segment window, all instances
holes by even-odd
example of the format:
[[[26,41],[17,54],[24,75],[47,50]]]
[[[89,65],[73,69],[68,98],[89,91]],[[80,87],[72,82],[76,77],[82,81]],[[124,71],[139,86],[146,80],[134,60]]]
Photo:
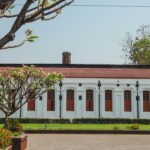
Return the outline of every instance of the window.
[[[47,93],[47,111],[54,111],[55,109],[55,91],[53,90],[49,90]]]
[[[129,90],[125,90],[124,93],[124,111],[129,112],[131,111],[131,91]]]
[[[106,90],[105,93],[105,111],[112,111],[112,90]]]
[[[67,90],[67,94],[66,105],[66,110],[69,111],[74,111],[74,90]]]
[[[34,92],[30,92],[32,91],[28,92],[28,97],[27,110],[30,111],[35,111],[35,96]]]
[[[150,92],[148,91],[144,91],[143,94],[143,112],[150,112]]]
[[[86,90],[86,111],[93,111],[93,90]]]

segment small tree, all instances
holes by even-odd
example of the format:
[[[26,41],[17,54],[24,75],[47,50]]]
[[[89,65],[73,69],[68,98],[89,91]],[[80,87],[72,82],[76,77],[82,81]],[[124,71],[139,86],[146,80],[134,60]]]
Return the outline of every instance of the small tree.
[[[143,25],[136,31],[136,35],[134,37],[129,33],[128,32],[127,37],[123,43],[123,49],[124,57],[129,63],[134,64],[139,64],[146,65],[150,64],[150,31],[149,26],[143,26]]]
[[[22,66],[24,67],[12,68],[13,69],[8,68],[7,70],[2,70],[0,73],[0,109],[5,115],[5,128],[9,128],[8,120],[9,116],[16,112],[18,110],[26,103],[29,101],[31,97],[34,97],[34,99],[38,99],[37,98],[48,90],[52,88],[56,82],[62,79],[62,75],[61,74],[51,73],[46,73],[43,71],[38,69],[34,66]]]

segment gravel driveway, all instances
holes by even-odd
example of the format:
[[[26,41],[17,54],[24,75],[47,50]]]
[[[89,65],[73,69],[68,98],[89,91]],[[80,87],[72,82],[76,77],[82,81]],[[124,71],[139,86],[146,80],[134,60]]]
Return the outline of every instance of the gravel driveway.
[[[150,150],[150,135],[125,135],[99,134],[29,134],[28,137],[28,149],[26,150]]]

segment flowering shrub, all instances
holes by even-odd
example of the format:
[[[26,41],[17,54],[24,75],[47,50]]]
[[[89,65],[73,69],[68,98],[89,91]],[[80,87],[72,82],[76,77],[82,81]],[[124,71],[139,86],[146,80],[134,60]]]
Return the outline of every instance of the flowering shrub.
[[[0,129],[0,149],[5,149],[7,147],[11,145],[12,140],[11,135],[12,135],[11,131],[10,131],[6,129]]]
[[[1,70],[0,73],[0,109],[5,115],[5,128],[9,128],[8,120],[9,116],[16,112],[18,110],[33,97],[34,97],[35,100],[41,95],[46,92],[53,87],[55,83],[56,83],[63,78],[62,74],[54,73],[48,73],[44,72],[44,70],[34,67],[36,66],[30,65],[32,66],[26,66],[13,68],[9,68],[6,70]]]

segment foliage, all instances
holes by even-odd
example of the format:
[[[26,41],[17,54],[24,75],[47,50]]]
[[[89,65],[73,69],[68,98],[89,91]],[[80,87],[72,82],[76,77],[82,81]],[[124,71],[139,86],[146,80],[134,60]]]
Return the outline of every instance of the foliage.
[[[115,130],[119,130],[119,127],[118,126],[114,126],[113,130],[114,129]]]
[[[55,119],[41,118],[11,118],[12,121],[13,119],[15,123],[17,119],[17,122],[22,123],[34,123],[32,124],[37,123],[41,123],[46,124],[44,123],[58,124],[70,124],[71,122],[71,120],[69,119]],[[4,119],[0,118],[0,123],[3,123],[4,121]]]
[[[124,58],[132,64],[146,65],[150,64],[150,31],[149,26],[146,26],[142,25],[136,32],[136,33],[135,37],[131,37],[133,36],[129,33],[127,33],[127,37],[124,41],[123,44],[123,48]]]
[[[129,126],[126,128],[133,130],[139,130],[140,126],[139,124],[133,124]]]
[[[0,129],[0,149],[4,149],[9,146],[10,146],[12,141],[11,136],[12,135],[11,131],[10,131],[6,129]]]
[[[38,39],[38,36],[36,36],[32,35],[32,30],[31,29],[27,29],[25,33],[26,35],[26,40],[24,41],[33,42],[37,39]]]
[[[70,123],[75,124],[117,124],[115,125],[120,124],[133,124],[137,123],[138,124],[149,125],[150,123],[150,119],[129,119],[113,118],[75,118],[71,120],[72,119],[57,119],[41,118],[16,118],[12,120],[17,120],[21,123],[33,123],[33,124],[37,123],[46,124],[44,123],[50,124],[48,123],[53,124],[72,124]],[[3,124],[4,122],[4,118],[0,118],[0,124]]]
[[[150,124],[150,119],[128,119],[112,118],[76,118],[72,120],[72,123],[77,124],[134,124],[135,122],[141,124]]]
[[[5,123],[9,123],[8,122],[8,117],[18,110],[19,109],[26,103],[31,99],[34,98],[35,101],[37,98],[48,90],[52,88],[56,82],[60,80],[64,77],[60,74],[54,73],[47,73],[42,70],[39,69],[34,66],[24,66],[22,67],[10,68],[6,70],[1,70],[0,73],[0,109],[5,115]],[[7,125],[5,124],[9,129],[8,124]]]
[[[19,120],[15,119],[9,119],[9,124],[8,122],[9,126],[9,130],[12,132],[16,132],[20,134],[21,134],[23,129],[21,123],[20,125]]]

